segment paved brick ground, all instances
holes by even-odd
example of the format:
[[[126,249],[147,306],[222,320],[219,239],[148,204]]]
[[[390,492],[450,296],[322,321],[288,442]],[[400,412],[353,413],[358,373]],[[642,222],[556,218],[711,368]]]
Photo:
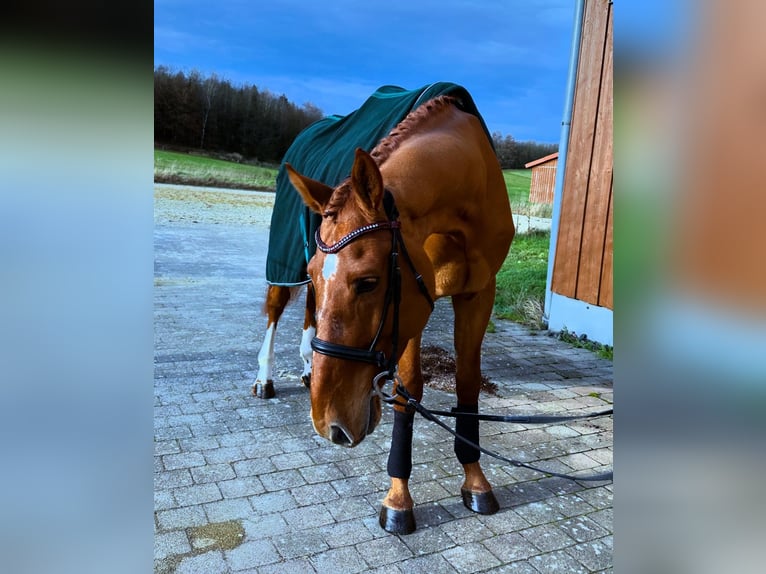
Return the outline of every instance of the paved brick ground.
[[[265,402],[249,395],[265,324],[261,312],[265,291],[264,270],[268,232],[265,226],[207,222],[200,216],[200,222],[156,220],[155,237],[155,573],[386,572],[462,573],[467,572],[612,572],[612,485],[553,478],[482,458],[484,468],[502,507],[494,516],[476,516],[462,506],[458,491],[463,478],[448,433],[420,418],[416,419],[412,484],[418,530],[410,536],[392,536],[379,529],[376,516],[389,482],[385,471],[392,417],[387,410],[377,431],[354,450],[339,448],[316,436],[310,424],[308,394],[298,380],[301,366],[298,349],[302,316],[301,303],[288,308],[277,337],[277,399]],[[496,395],[482,394],[480,408],[487,412],[558,412],[602,409],[612,401],[612,364],[543,334],[503,321],[495,321],[497,329],[484,340],[483,371],[499,387]],[[482,444],[509,456],[557,471],[602,470],[612,466],[612,419],[543,426],[482,423]],[[449,301],[439,301],[423,341],[452,351]],[[424,401],[428,407],[447,409],[454,403],[450,393],[428,388]]]

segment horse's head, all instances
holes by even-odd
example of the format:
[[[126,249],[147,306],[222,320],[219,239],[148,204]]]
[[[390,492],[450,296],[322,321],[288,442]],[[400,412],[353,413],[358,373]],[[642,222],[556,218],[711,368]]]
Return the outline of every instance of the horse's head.
[[[322,215],[317,251],[309,263],[308,270],[316,295],[317,331],[316,341],[341,350],[340,354],[314,352],[310,387],[312,420],[317,433],[337,444],[352,447],[360,443],[378,424],[381,414],[380,400],[373,390],[373,379],[387,369],[369,360],[372,355],[385,356],[387,364],[394,365],[409,340],[421,333],[430,314],[429,300],[419,294],[415,277],[406,264],[401,266],[401,299],[398,315],[398,333],[394,334],[395,314],[391,301],[395,284],[390,273],[393,236],[398,230],[389,226],[384,206],[384,185],[378,166],[369,154],[357,148],[350,178],[333,188],[299,174],[288,164],[286,168],[290,180],[309,208]],[[433,293],[432,269],[419,245],[407,246],[415,262]],[[349,357],[354,351],[368,352],[365,359]]]

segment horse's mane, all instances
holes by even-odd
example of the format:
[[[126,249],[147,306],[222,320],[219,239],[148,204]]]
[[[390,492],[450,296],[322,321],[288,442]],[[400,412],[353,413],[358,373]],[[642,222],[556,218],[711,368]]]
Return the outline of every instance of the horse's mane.
[[[382,165],[400,145],[404,141],[419,127],[428,119],[453,105],[460,107],[459,100],[451,96],[441,95],[426,102],[411,112],[382,139],[377,144],[370,153],[378,166]],[[335,190],[323,212],[323,216],[328,217],[334,216],[345,202],[351,190],[348,179]]]
[[[399,146],[405,140],[428,119],[454,105],[459,107],[459,100],[451,96],[437,96],[412,111],[387,134],[371,151],[370,155],[380,167]],[[322,213],[326,217],[334,216],[346,201],[351,190],[348,179],[335,190]]]
[[[458,99],[447,95],[441,95],[426,102],[411,112],[381,140],[370,153],[370,154],[379,166],[383,164],[398,147],[401,143],[409,137],[413,131],[417,128],[427,119],[452,105],[458,105]]]

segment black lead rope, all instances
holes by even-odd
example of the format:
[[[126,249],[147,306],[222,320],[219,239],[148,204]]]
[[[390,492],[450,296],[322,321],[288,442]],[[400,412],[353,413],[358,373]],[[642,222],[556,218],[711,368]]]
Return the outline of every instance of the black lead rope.
[[[456,413],[441,411],[431,411],[411,396],[401,384],[397,384],[394,395],[388,398],[386,402],[413,409],[426,419],[435,423],[452,434],[455,438],[489,456],[517,467],[525,468],[556,477],[586,482],[607,481],[613,480],[613,471],[591,475],[579,476],[556,472],[540,468],[524,462],[508,458],[484,448],[460,435],[435,416],[465,416],[467,413]],[[529,416],[525,415],[510,416],[490,415],[473,415],[481,420],[492,420],[500,422],[532,422],[536,423],[551,422],[559,422],[567,420],[574,420],[602,416],[613,413],[613,408],[609,410],[581,415],[570,415],[566,416],[550,415]],[[406,405],[395,400],[397,395],[405,399]]]
[[[577,415],[498,415],[458,412],[431,410],[429,408],[429,412],[434,415],[451,417],[472,418],[484,421],[499,422],[510,422],[526,424],[540,424],[562,422],[600,417],[613,414],[613,409]]]

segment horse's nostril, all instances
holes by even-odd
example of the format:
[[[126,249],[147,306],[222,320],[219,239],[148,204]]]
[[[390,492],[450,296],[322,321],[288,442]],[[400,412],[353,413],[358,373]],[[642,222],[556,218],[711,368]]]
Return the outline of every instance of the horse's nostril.
[[[349,446],[353,442],[346,432],[342,427],[338,425],[332,424],[330,427],[330,439],[333,443],[344,446]]]

